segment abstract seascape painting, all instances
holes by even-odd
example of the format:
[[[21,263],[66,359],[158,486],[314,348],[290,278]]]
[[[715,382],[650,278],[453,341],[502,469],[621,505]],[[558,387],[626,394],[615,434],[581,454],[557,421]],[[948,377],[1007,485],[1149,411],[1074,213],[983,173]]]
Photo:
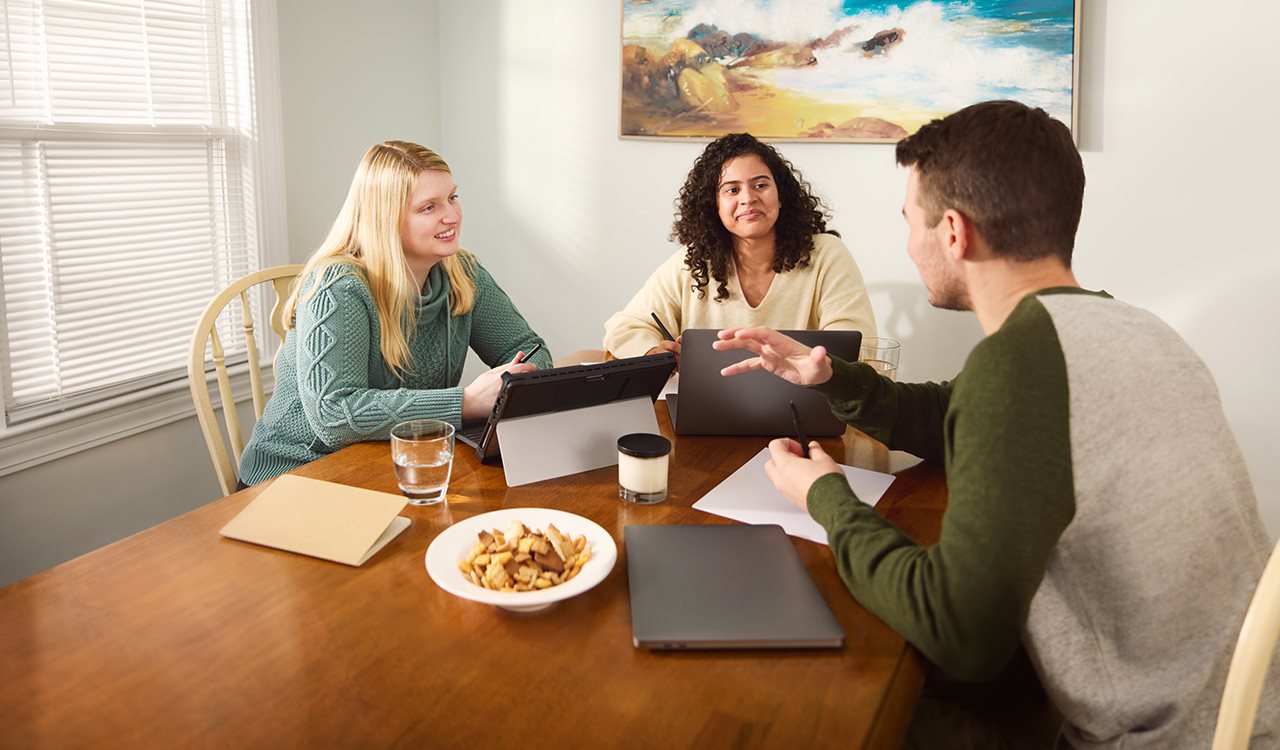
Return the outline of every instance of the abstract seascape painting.
[[[914,132],[925,123],[976,102],[993,99],[1013,99],[1042,108],[1077,132],[1075,99],[1078,52],[1079,0],[657,0],[623,0],[621,87],[621,136],[644,138],[713,138],[729,132],[750,132],[762,138],[892,142]]]

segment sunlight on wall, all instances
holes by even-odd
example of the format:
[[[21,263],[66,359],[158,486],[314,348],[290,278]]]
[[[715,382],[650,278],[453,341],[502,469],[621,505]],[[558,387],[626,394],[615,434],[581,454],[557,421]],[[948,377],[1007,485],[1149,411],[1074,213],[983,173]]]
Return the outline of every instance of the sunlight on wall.
[[[572,19],[557,16],[572,16],[563,5],[550,5],[537,15],[535,23],[544,28],[531,30],[528,14],[519,14],[519,22],[503,24],[502,57],[499,75],[505,83],[505,95],[500,104],[499,129],[500,147],[507,157],[502,161],[499,187],[504,202],[535,244],[550,251],[557,266],[568,268],[596,267],[598,258],[590,238],[598,232],[592,208],[600,198],[602,176],[599,163],[583,147],[601,127],[610,127],[582,91],[585,65],[591,64],[576,46],[556,37],[572,26]]]
[[[1211,281],[1210,290],[1185,301],[1165,318],[1184,337],[1210,369],[1218,386],[1224,409],[1248,466],[1264,521],[1273,539],[1280,537],[1280,467],[1274,459],[1275,447],[1269,436],[1274,433],[1276,415],[1280,414],[1280,392],[1274,386],[1275,374],[1280,366],[1280,356],[1274,348],[1275,321],[1280,320],[1280,299],[1273,293],[1280,281],[1280,261],[1274,261],[1271,268],[1229,272]]]

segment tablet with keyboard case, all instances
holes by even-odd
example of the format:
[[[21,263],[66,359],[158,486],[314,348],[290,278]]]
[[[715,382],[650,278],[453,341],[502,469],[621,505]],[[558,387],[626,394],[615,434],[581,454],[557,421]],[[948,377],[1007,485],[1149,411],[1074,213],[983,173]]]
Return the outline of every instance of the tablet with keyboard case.
[[[600,405],[645,396],[655,401],[676,365],[676,357],[670,353],[657,354],[590,364],[572,365],[516,374],[505,373],[503,386],[487,421],[466,422],[456,435],[457,439],[474,447],[481,461],[494,461],[500,456],[496,427],[501,420]]]

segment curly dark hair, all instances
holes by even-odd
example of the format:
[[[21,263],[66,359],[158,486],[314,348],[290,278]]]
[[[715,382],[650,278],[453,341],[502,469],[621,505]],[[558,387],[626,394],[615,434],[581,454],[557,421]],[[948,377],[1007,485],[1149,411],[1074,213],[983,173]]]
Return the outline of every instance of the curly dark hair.
[[[808,266],[813,247],[812,235],[822,233],[839,234],[825,225],[830,212],[794,166],[771,146],[761,142],[747,132],[726,135],[710,143],[695,162],[676,200],[676,215],[670,239],[686,247],[685,264],[692,274],[699,297],[704,297],[711,277],[717,282],[716,302],[729,296],[727,285],[728,265],[733,256],[732,236],[718,217],[717,191],[724,164],[732,158],[753,154],[759,156],[772,173],[780,201],[779,217],[775,226],[776,248],[773,270],[778,273]]]

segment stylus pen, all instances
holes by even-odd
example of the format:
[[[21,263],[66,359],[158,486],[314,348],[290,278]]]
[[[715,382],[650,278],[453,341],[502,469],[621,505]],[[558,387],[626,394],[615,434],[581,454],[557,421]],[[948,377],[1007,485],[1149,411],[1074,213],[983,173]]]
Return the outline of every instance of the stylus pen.
[[[530,349],[530,351],[522,355],[516,360],[515,364],[520,364],[525,362],[542,348],[542,344],[539,343]]]
[[[668,330],[657,315],[656,312],[651,312],[651,316],[665,339],[669,341],[674,341],[675,339]]]
[[[793,401],[789,401],[792,413],[796,432],[802,448],[802,453],[805,458],[809,458],[810,454],[809,443],[802,426],[798,409]]]

